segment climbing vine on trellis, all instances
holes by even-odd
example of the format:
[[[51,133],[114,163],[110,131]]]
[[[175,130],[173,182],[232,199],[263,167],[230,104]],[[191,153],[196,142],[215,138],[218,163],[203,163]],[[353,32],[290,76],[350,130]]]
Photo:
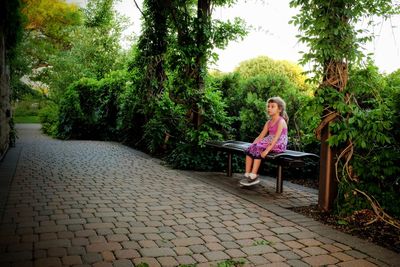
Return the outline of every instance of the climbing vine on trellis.
[[[369,193],[360,189],[360,179],[353,167],[355,148],[367,148],[363,138],[373,137],[375,145],[390,145],[391,139],[379,133],[390,129],[391,124],[379,124],[380,119],[387,110],[375,113],[379,125],[369,133],[365,133],[357,137],[357,131],[351,130],[355,123],[359,123],[357,128],[364,129],[361,123],[361,109],[355,93],[348,90],[347,85],[349,78],[349,71],[360,65],[364,57],[361,46],[373,38],[366,30],[357,29],[356,25],[361,19],[365,19],[372,23],[372,16],[379,16],[387,17],[399,13],[399,3],[395,1],[383,0],[378,1],[366,0],[355,1],[351,0],[291,0],[290,6],[300,8],[300,13],[293,17],[291,23],[298,26],[301,33],[299,40],[308,45],[310,51],[303,53],[302,64],[311,63],[312,71],[315,75],[313,79],[320,84],[319,88],[316,93],[316,102],[321,115],[321,122],[315,133],[320,139],[322,129],[329,126],[333,136],[328,140],[330,145],[338,148],[337,160],[335,165],[337,178],[340,185],[347,184],[353,194],[359,194],[365,197],[370,204],[377,218],[394,226],[400,228],[400,223],[394,219],[383,210],[377,200]],[[376,103],[380,107],[386,107],[376,99]]]

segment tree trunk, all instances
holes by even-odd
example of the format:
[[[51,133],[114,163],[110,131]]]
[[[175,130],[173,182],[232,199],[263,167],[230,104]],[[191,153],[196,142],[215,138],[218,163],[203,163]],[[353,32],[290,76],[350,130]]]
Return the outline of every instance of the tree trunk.
[[[204,92],[205,84],[204,78],[207,68],[207,53],[209,40],[207,37],[207,31],[211,31],[211,9],[210,11],[211,0],[198,0],[197,14],[197,18],[198,22],[196,26],[197,31],[196,34],[196,38],[197,52],[196,56],[195,61],[196,62],[193,74],[196,84],[199,95]],[[202,123],[203,119],[201,115],[201,111],[198,107],[196,101],[192,107],[192,117],[194,128],[198,129]]]

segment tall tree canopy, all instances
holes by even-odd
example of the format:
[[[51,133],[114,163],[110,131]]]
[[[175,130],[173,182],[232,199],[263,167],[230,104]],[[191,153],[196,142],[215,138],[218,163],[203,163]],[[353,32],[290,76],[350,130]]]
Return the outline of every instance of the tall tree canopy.
[[[53,43],[64,44],[64,45],[68,44],[67,35],[68,37],[68,27],[81,24],[82,20],[82,17],[78,7],[74,4],[69,4],[61,0],[24,0],[24,7],[22,10],[23,14],[26,16],[27,20],[25,27],[26,30],[34,31],[38,32],[53,41]]]
[[[189,109],[195,128],[201,123],[198,116],[199,112],[197,105],[199,101],[199,96],[204,89],[204,80],[207,73],[207,63],[218,56],[212,52],[215,47],[222,48],[226,46],[229,40],[233,40],[244,35],[245,31],[242,21],[236,19],[232,22],[225,22],[212,19],[212,11],[214,6],[220,6],[232,4],[234,0],[215,1],[209,0],[187,1],[171,0],[167,1],[155,0],[145,0],[144,4],[142,32],[137,45],[138,50],[135,62],[136,66],[145,71],[141,80],[143,90],[149,93],[143,93],[147,95],[158,94],[164,90],[167,71],[169,75],[169,95],[177,103],[185,104]]]

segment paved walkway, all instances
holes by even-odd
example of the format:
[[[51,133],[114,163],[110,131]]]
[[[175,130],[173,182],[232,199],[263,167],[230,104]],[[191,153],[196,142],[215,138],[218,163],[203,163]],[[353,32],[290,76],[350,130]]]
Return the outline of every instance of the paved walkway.
[[[133,266],[145,261],[150,266],[177,266],[182,265],[215,266],[222,261],[244,259],[247,266],[400,266],[400,258],[398,254],[351,236],[343,234],[285,208],[296,204],[316,201],[315,192],[302,190],[297,186],[286,186],[282,195],[274,194],[274,184],[268,180],[263,182],[267,187],[260,186],[256,191],[236,188],[234,179],[226,178],[223,174],[186,172],[173,170],[162,165],[156,160],[118,143],[93,141],[66,141],[54,140],[41,135],[37,125],[18,125],[19,139],[16,147],[11,149],[0,166],[2,221],[0,228],[0,266]],[[3,197],[8,191],[8,198]]]

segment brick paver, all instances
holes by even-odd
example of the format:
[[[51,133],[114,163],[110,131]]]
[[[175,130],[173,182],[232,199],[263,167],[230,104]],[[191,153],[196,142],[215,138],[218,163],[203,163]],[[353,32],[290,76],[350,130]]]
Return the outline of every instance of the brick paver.
[[[400,261],[398,254],[372,244],[338,232],[285,208],[317,202],[316,191],[285,184],[283,194],[276,194],[274,180],[263,180],[262,185],[253,190],[238,188],[236,184],[239,177],[227,178],[222,174],[181,171],[169,169],[147,155],[116,143],[95,141],[60,141],[41,135],[36,125],[18,125],[20,139],[17,143],[18,155],[11,153],[15,168],[12,181],[8,189],[8,199],[2,210],[4,214],[0,227],[0,266],[106,266],[123,267],[146,263],[150,266],[177,266],[181,265],[214,266],[221,261],[242,259],[247,263],[243,266],[317,266],[321,265],[352,266],[396,266]],[[0,162],[0,175],[3,168]]]

